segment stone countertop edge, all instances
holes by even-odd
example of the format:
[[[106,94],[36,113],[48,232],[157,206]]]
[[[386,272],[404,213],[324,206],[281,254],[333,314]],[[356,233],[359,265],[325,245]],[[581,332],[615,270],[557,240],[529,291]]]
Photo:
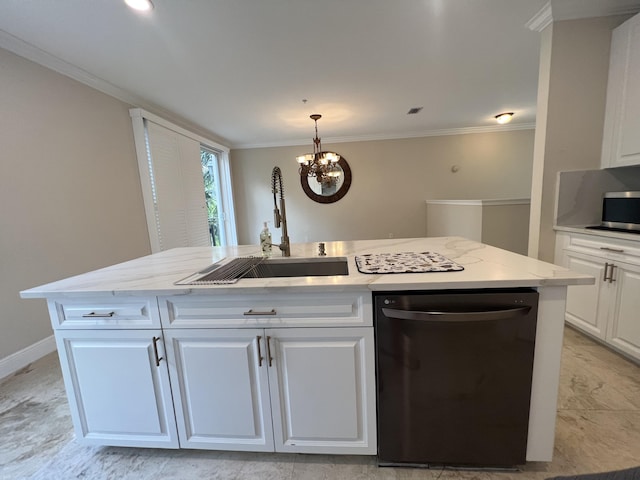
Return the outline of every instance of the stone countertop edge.
[[[247,256],[259,256],[259,245],[250,245],[227,247],[187,247],[173,249],[135,259],[19,292],[22,298],[47,298],[71,296],[146,296],[200,294],[258,294],[314,291],[341,292],[369,290],[373,291],[430,290],[563,286],[568,285],[587,285],[595,283],[594,277],[571,271],[566,268],[459,237],[427,237],[423,238],[366,240],[325,242],[328,257],[348,257],[349,275],[345,276],[242,279],[232,285],[198,286],[173,285],[178,281],[226,257]],[[362,274],[356,269],[355,256],[366,254],[412,252],[437,252],[462,266],[464,271],[390,274]],[[317,257],[317,243],[292,244],[292,257]]]
[[[634,233],[629,233],[585,228],[590,225],[554,225],[553,230],[558,231],[583,234],[594,236],[612,238],[634,242],[638,242],[640,245],[640,234]]]

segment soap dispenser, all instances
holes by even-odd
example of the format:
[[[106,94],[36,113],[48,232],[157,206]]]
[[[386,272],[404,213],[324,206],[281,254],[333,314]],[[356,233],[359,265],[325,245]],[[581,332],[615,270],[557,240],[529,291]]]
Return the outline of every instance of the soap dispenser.
[[[260,243],[263,257],[267,258],[271,257],[272,253],[272,237],[270,232],[268,228],[267,221],[264,222],[264,227],[260,234]]]

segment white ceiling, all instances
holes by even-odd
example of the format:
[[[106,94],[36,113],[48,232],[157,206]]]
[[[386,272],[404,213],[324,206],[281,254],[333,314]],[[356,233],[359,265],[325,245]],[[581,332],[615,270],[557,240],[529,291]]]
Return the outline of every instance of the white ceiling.
[[[540,34],[525,25],[545,6],[546,0],[153,0],[155,7],[149,14],[139,14],[127,8],[122,0],[3,0],[0,4],[0,46],[83,81],[117,97],[160,113],[169,112],[217,135],[217,139],[231,147],[309,144],[314,133],[311,112],[324,115],[317,125],[323,142],[419,136],[460,129],[496,128],[493,116],[506,110],[515,112],[512,128],[531,127],[535,121]],[[575,6],[639,3],[635,0],[551,0],[564,8],[566,18],[574,14]],[[425,107],[418,115],[406,115],[410,107]]]

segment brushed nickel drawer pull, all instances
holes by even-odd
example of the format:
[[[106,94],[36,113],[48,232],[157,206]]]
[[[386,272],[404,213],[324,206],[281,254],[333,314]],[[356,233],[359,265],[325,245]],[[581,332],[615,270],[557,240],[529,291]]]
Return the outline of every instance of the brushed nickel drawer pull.
[[[608,272],[608,270],[611,264],[607,263],[605,263],[604,267],[603,282],[607,282],[609,279],[607,274]]]
[[[153,345],[154,353],[155,357],[156,367],[160,367],[160,361],[163,360],[163,357],[159,357],[158,352],[157,342],[160,340],[160,337],[155,337],[154,335],[153,340]]]
[[[271,309],[270,311],[254,311],[251,309],[243,313],[243,315],[248,316],[263,316],[276,315],[277,313],[275,309]]]
[[[116,314],[113,310],[112,312],[106,313],[101,313],[91,312],[88,314],[83,314],[82,317],[85,318],[110,318],[114,316]]]
[[[261,336],[257,336],[257,340],[258,358],[258,366],[260,367],[262,366],[262,362],[264,359],[264,358],[261,353],[261,351],[260,342],[262,337]]]
[[[616,253],[624,253],[624,249],[621,249],[609,247],[598,247],[602,250],[603,250]]]

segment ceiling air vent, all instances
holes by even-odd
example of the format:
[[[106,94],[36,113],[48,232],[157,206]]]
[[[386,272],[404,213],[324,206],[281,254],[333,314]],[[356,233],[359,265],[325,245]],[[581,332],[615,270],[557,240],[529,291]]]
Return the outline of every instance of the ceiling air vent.
[[[408,114],[410,115],[419,113],[423,108],[424,107],[413,107],[412,109],[411,107],[407,113]]]

